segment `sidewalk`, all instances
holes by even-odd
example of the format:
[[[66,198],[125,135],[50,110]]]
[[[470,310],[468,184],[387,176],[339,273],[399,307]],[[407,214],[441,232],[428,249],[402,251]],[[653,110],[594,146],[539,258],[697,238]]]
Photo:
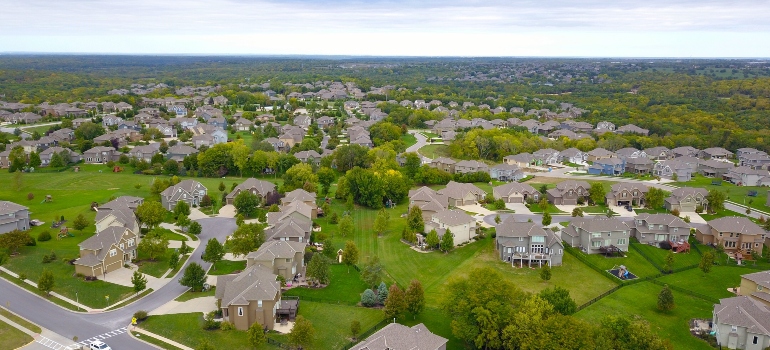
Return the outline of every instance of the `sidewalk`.
[[[86,306],[68,298],[61,295],[53,291],[50,295],[65,301],[72,305],[77,306],[83,309],[87,312],[103,311],[99,309],[94,309]],[[9,270],[4,267],[0,266],[0,270],[14,277],[14,278],[18,278],[18,274],[15,273]],[[25,280],[24,282],[36,288],[37,288],[37,284],[29,280]],[[45,299],[36,294],[31,292],[24,288],[24,290],[32,294],[37,296],[42,299]],[[62,306],[56,305],[60,307]]]
[[[157,339],[181,349],[186,350],[195,350],[191,348],[179,343],[169,339],[150,332],[142,329],[136,326],[129,326],[129,335],[135,339],[142,340],[140,335],[134,336],[135,335],[131,332],[135,332],[149,336]],[[149,344],[152,346],[161,349],[161,348],[153,344]]]

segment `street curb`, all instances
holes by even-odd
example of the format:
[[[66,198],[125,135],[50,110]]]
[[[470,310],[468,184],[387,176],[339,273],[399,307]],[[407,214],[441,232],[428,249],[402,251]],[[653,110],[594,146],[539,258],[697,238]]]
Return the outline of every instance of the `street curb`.
[[[133,335],[132,331],[134,330],[130,329],[127,332],[132,339],[139,341],[147,345],[157,349],[164,350],[166,350],[156,345],[143,340],[143,339],[140,338]],[[129,324],[128,328],[134,327],[136,327],[130,324]]]
[[[91,313],[87,311],[83,312],[71,310],[50,301],[46,299],[41,296],[34,293],[28,290],[17,285],[13,282],[1,276],[0,277],[1,278],[11,284],[27,293],[28,293],[44,301],[62,309],[66,311],[78,314],[88,314]]]

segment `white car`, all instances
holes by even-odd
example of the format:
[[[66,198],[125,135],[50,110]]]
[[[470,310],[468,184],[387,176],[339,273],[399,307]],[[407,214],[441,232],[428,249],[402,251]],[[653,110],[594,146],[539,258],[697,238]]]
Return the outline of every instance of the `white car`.
[[[91,342],[89,346],[89,349],[94,350],[112,350],[108,345],[103,342],[99,341],[93,341],[95,342]]]

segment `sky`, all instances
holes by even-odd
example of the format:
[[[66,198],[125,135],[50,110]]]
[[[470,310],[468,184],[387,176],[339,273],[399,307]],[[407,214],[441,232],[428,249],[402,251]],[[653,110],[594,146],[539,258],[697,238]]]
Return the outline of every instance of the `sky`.
[[[506,56],[570,57],[770,57],[770,0],[498,0],[372,0],[366,1],[330,0],[0,0],[0,52],[152,54],[343,55],[386,56]]]

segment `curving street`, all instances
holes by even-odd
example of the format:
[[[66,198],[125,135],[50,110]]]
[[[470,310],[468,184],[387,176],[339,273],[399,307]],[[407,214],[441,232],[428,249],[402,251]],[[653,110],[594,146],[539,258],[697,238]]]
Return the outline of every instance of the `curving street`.
[[[40,326],[68,339],[78,336],[79,342],[96,336],[114,331],[129,324],[134,312],[141,310],[150,311],[174,299],[188,289],[175,281],[180,277],[168,278],[169,283],[141,299],[122,308],[106,312],[96,313],[79,313],[64,309],[5,280],[0,278],[0,289],[2,293],[0,300],[7,308]],[[215,217],[196,220],[202,225],[202,232],[199,236],[201,243],[191,254],[184,267],[180,269],[180,276],[186,266],[192,262],[200,264],[206,271],[211,264],[201,261],[201,253],[205,248],[205,242],[214,237],[222,243],[237,227],[234,219]],[[115,350],[154,349],[153,347],[131,338],[126,332],[103,340]],[[32,346],[24,349],[44,349],[49,348],[34,342]],[[67,346],[71,343],[61,345]]]

